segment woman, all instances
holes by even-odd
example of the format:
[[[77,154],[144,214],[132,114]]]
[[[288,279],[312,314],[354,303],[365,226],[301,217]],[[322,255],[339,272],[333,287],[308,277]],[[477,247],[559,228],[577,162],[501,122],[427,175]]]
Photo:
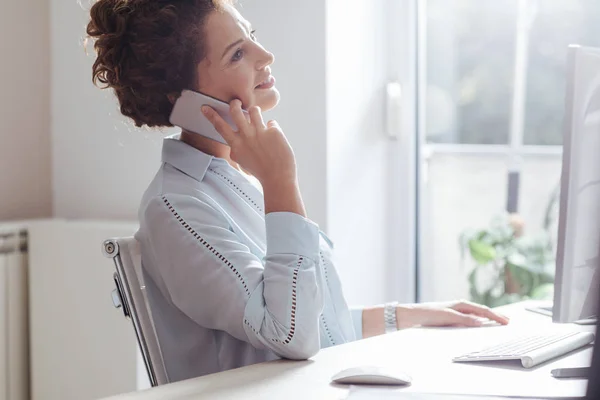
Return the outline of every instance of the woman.
[[[234,131],[209,107],[202,110],[230,146],[185,131],[164,141],[161,167],[143,197],[139,212],[140,228],[135,237],[141,242],[143,268],[153,316],[170,380],[174,381],[277,358],[306,359],[322,348],[417,325],[439,326],[444,325],[478,326],[483,316],[503,324],[508,320],[484,307],[465,302],[442,304],[408,305],[391,304],[349,311],[332,258],[330,241],[306,215],[297,180],[294,153],[276,121],[263,122],[261,112],[274,108],[280,99],[270,69],[275,57],[259,44],[249,24],[228,0],[99,0],[93,5],[87,32],[94,40],[98,56],[93,68],[93,78],[115,91],[123,114],[133,119],[137,126],[161,127],[170,125],[168,119],[174,101],[183,89],[193,89],[228,102],[238,130]],[[249,120],[242,113],[242,108],[249,110]]]

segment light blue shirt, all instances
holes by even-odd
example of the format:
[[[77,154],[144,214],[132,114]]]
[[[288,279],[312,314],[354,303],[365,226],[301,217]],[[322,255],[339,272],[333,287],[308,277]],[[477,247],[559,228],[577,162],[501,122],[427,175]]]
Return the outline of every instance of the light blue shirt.
[[[143,271],[153,319],[170,382],[279,358],[306,359],[317,353],[319,349],[352,341],[362,336],[362,309],[350,311],[345,301],[338,275],[332,260],[332,243],[315,223],[297,214],[285,212],[265,214],[262,189],[257,181],[233,168],[225,160],[205,154],[172,136],[163,142],[162,165],[143,197],[139,213],[140,227],[135,237],[141,244]]]

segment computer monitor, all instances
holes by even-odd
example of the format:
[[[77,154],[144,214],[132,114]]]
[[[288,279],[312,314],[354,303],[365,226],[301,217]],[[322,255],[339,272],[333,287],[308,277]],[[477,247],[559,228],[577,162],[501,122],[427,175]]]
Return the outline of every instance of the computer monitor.
[[[565,105],[564,135],[559,224],[557,248],[555,285],[553,309],[552,315],[555,322],[572,322],[597,316],[596,299],[599,291],[600,279],[600,49],[573,45],[569,46],[567,67],[567,91]]]
[[[588,400],[596,399],[600,399],[600,340],[596,339],[594,343],[593,350],[592,361],[590,370],[588,374],[588,382],[586,398]],[[596,304],[596,314],[600,313],[600,290],[597,294]],[[598,324],[596,330],[596,336],[600,333],[598,330]]]

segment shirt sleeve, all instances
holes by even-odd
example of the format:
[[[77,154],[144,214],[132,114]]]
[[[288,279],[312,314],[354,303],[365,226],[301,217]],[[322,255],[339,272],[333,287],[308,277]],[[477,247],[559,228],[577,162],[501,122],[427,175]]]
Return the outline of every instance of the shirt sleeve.
[[[306,359],[317,353],[320,347],[319,334],[319,316],[323,308],[322,294],[316,276],[319,248],[319,231],[317,225],[297,214],[284,212],[266,214],[267,251],[264,260],[257,258],[239,239],[224,216],[210,205],[190,196],[178,195],[164,195],[151,200],[144,211],[144,218],[152,252],[161,268],[160,272],[171,300],[180,310],[201,326],[211,329],[223,331],[260,349],[269,349],[281,357],[292,359]]]
[[[353,341],[362,336],[362,320],[361,323],[361,330],[357,333],[353,318],[354,317],[349,309],[345,298],[341,281],[334,263],[333,250],[333,244],[326,234],[321,231],[320,234],[322,238],[320,249],[321,265],[324,283],[322,285],[324,291],[333,304],[333,307],[325,308],[324,317],[326,321],[330,321],[330,325],[338,325],[337,333],[331,333],[330,343],[337,344]],[[329,311],[333,310],[333,316]]]
[[[356,335],[356,339],[358,340],[363,338],[362,325],[362,320],[363,308],[361,307],[351,307],[350,310],[351,315],[355,334]]]

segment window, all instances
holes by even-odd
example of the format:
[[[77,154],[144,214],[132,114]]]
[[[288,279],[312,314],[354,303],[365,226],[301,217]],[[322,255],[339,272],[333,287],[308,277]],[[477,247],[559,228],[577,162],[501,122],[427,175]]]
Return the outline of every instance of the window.
[[[427,82],[426,136],[428,143],[509,144],[512,121],[514,102],[519,102],[518,96],[523,96],[522,106],[524,110],[523,143],[533,145],[560,145],[562,136],[562,118],[564,103],[566,54],[569,43],[600,47],[600,3],[596,0],[515,0],[493,1],[463,0],[427,0],[425,37]]]
[[[419,230],[419,300],[437,300],[471,296],[475,287],[477,300],[496,305],[515,300],[530,287],[540,287],[553,273],[553,258],[557,221],[557,191],[560,178],[567,46],[573,44],[600,47],[600,3],[596,0],[513,0],[495,1],[466,0],[428,0],[419,3],[419,72],[422,76],[418,87],[420,151]],[[511,261],[507,255],[487,253],[474,242],[460,242],[471,233],[483,230],[499,233],[508,226],[520,236],[514,245],[504,250],[515,253]],[[544,269],[546,275],[523,270],[520,246],[532,251],[526,260],[527,268]],[[472,274],[477,261],[472,257],[462,257],[461,248],[480,257],[481,270],[488,273]],[[535,293],[539,298],[552,294],[542,290]]]

